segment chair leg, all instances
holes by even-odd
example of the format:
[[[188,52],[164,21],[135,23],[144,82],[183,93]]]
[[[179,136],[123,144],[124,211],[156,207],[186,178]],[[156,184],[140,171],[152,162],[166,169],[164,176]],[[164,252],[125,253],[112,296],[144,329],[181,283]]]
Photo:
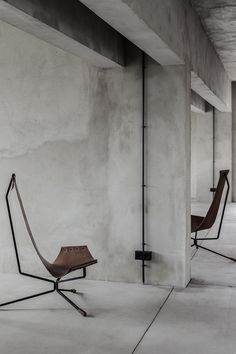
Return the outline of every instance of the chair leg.
[[[11,301],[0,304],[0,308],[1,307],[15,303],[29,299],[37,297],[51,293],[55,291],[55,289],[52,290],[39,293],[33,295],[21,298]]]
[[[58,289],[63,292],[68,292],[75,293],[76,295],[77,291],[76,289]]]
[[[56,289],[56,290],[60,296],[61,295],[67,302],[71,303],[69,304],[71,305],[85,317],[86,315],[87,317],[87,313],[84,310],[80,308],[72,301],[64,294],[63,294],[62,290],[63,291],[62,289]]]
[[[236,259],[231,257],[229,257],[227,256],[212,250],[205,247],[201,246],[197,244],[198,245],[194,245],[198,248],[200,248],[210,252],[217,255],[230,260],[234,262],[236,262]]]
[[[51,290],[39,293],[34,294],[26,297],[20,298],[10,301],[0,304],[0,307],[23,301],[29,299],[41,296],[57,291],[59,295],[60,295],[68,302],[79,312],[84,316],[87,316],[87,314],[84,310],[80,308],[64,294],[62,293],[65,292],[77,293],[76,289],[59,289],[58,286],[60,282],[69,281],[77,279],[81,279],[83,277],[78,277],[70,279],[63,280],[61,281],[59,277],[56,281],[55,281],[44,278],[21,272],[21,270],[20,269],[20,274],[24,276],[27,276],[41,280],[48,281],[46,282],[51,282],[54,284],[54,288]],[[84,274],[83,278],[86,274],[85,272],[84,270]]]

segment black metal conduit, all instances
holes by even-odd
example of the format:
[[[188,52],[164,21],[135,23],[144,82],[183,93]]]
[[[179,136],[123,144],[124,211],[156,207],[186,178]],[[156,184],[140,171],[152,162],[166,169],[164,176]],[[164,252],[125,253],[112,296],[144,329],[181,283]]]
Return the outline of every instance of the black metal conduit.
[[[142,90],[142,140],[141,145],[142,145],[141,149],[142,151],[141,155],[142,159],[142,176],[141,174],[142,182],[142,210],[141,215],[142,223],[142,228],[141,232],[142,236],[142,250],[135,250],[135,259],[142,261],[142,281],[145,285],[145,270],[147,266],[146,262],[152,260],[152,251],[146,251],[147,242],[146,241],[146,187],[147,189],[146,180],[146,172],[145,174],[146,166],[146,161],[145,157],[146,151],[146,126],[147,128],[145,117],[146,110],[145,99],[146,94],[145,89],[145,60],[146,56],[144,52],[142,52]]]
[[[215,188],[215,107],[213,107],[213,188]],[[214,198],[214,193],[213,196]]]
[[[145,240],[145,226],[146,228],[145,219],[145,198],[146,194],[145,171],[145,130],[146,126],[145,119],[145,54],[146,53],[142,52],[142,251],[144,255],[146,243]],[[145,261],[143,256],[142,263],[142,281],[144,285],[145,283]]]

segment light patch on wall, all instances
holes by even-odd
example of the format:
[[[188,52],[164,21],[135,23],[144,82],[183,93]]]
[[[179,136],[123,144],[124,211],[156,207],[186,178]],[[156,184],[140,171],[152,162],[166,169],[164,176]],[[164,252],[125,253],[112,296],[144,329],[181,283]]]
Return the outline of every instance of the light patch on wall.
[[[78,139],[82,140],[87,139],[89,133],[88,118],[92,116],[91,107],[91,98],[98,82],[99,70],[91,67],[78,58],[53,47],[27,34],[22,36],[22,32],[0,21],[0,53],[0,75],[1,79],[0,92],[0,114],[1,128],[0,157],[10,157],[22,155],[46,142],[61,141],[73,142]],[[56,51],[61,55],[54,55]],[[89,85],[90,81],[94,85]]]

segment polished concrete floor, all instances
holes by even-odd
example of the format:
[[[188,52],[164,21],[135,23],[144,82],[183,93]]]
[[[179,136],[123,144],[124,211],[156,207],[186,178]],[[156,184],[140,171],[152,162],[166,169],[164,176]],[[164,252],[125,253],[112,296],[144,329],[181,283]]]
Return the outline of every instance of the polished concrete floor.
[[[50,294],[21,303],[15,304],[0,310],[0,354],[107,354],[197,354],[201,353],[216,354],[236,354],[236,264],[202,250],[196,251],[192,249],[192,279],[187,289],[181,290],[132,284],[127,284],[91,281],[84,280],[79,282],[79,295],[72,295],[75,301],[87,310],[90,315],[86,318],[82,317],[55,293]],[[40,291],[47,290],[47,285],[32,279],[23,278],[16,275],[0,275],[2,301]],[[215,249],[236,257],[236,204],[228,204],[225,220],[222,231],[222,238],[218,241],[204,241],[204,246],[208,245]],[[195,213],[204,214],[205,205],[194,205]],[[217,229],[213,228],[209,235],[213,236]]]

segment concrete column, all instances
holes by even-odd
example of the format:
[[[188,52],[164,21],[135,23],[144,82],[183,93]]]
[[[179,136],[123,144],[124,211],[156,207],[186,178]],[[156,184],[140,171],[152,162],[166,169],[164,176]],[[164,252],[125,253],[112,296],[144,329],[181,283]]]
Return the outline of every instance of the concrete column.
[[[229,177],[230,187],[232,184],[232,113],[226,112],[221,112],[215,109],[215,172],[214,170],[215,178],[215,183],[217,183],[219,176],[219,170],[230,169]],[[232,187],[229,193],[228,201],[230,202],[232,199]]]
[[[232,201],[235,202],[236,200],[236,81],[232,82]]]
[[[153,261],[147,271],[149,283],[170,284],[179,287],[184,287],[190,279],[190,164],[190,71],[188,67],[183,65],[162,67],[152,60],[147,59],[147,74],[147,129],[148,149],[147,181],[148,207],[147,214],[148,242],[153,252]]]
[[[217,184],[220,170],[226,169],[230,169],[229,180],[231,186],[232,164],[232,114],[228,112],[221,112],[215,109],[215,127],[213,130],[213,109],[205,113],[198,113],[192,112],[191,117],[191,193],[192,201],[201,202],[211,202],[212,198],[212,193],[209,191],[213,184],[213,172],[214,176],[215,185]],[[215,135],[214,140],[214,155],[213,152],[213,134]],[[231,188],[228,201],[231,201]],[[213,161],[213,155],[214,157],[214,164]]]
[[[208,202],[212,201],[212,193],[209,191],[213,184],[213,111],[212,109],[207,112],[203,113],[191,113],[191,193],[192,201],[201,202]]]

